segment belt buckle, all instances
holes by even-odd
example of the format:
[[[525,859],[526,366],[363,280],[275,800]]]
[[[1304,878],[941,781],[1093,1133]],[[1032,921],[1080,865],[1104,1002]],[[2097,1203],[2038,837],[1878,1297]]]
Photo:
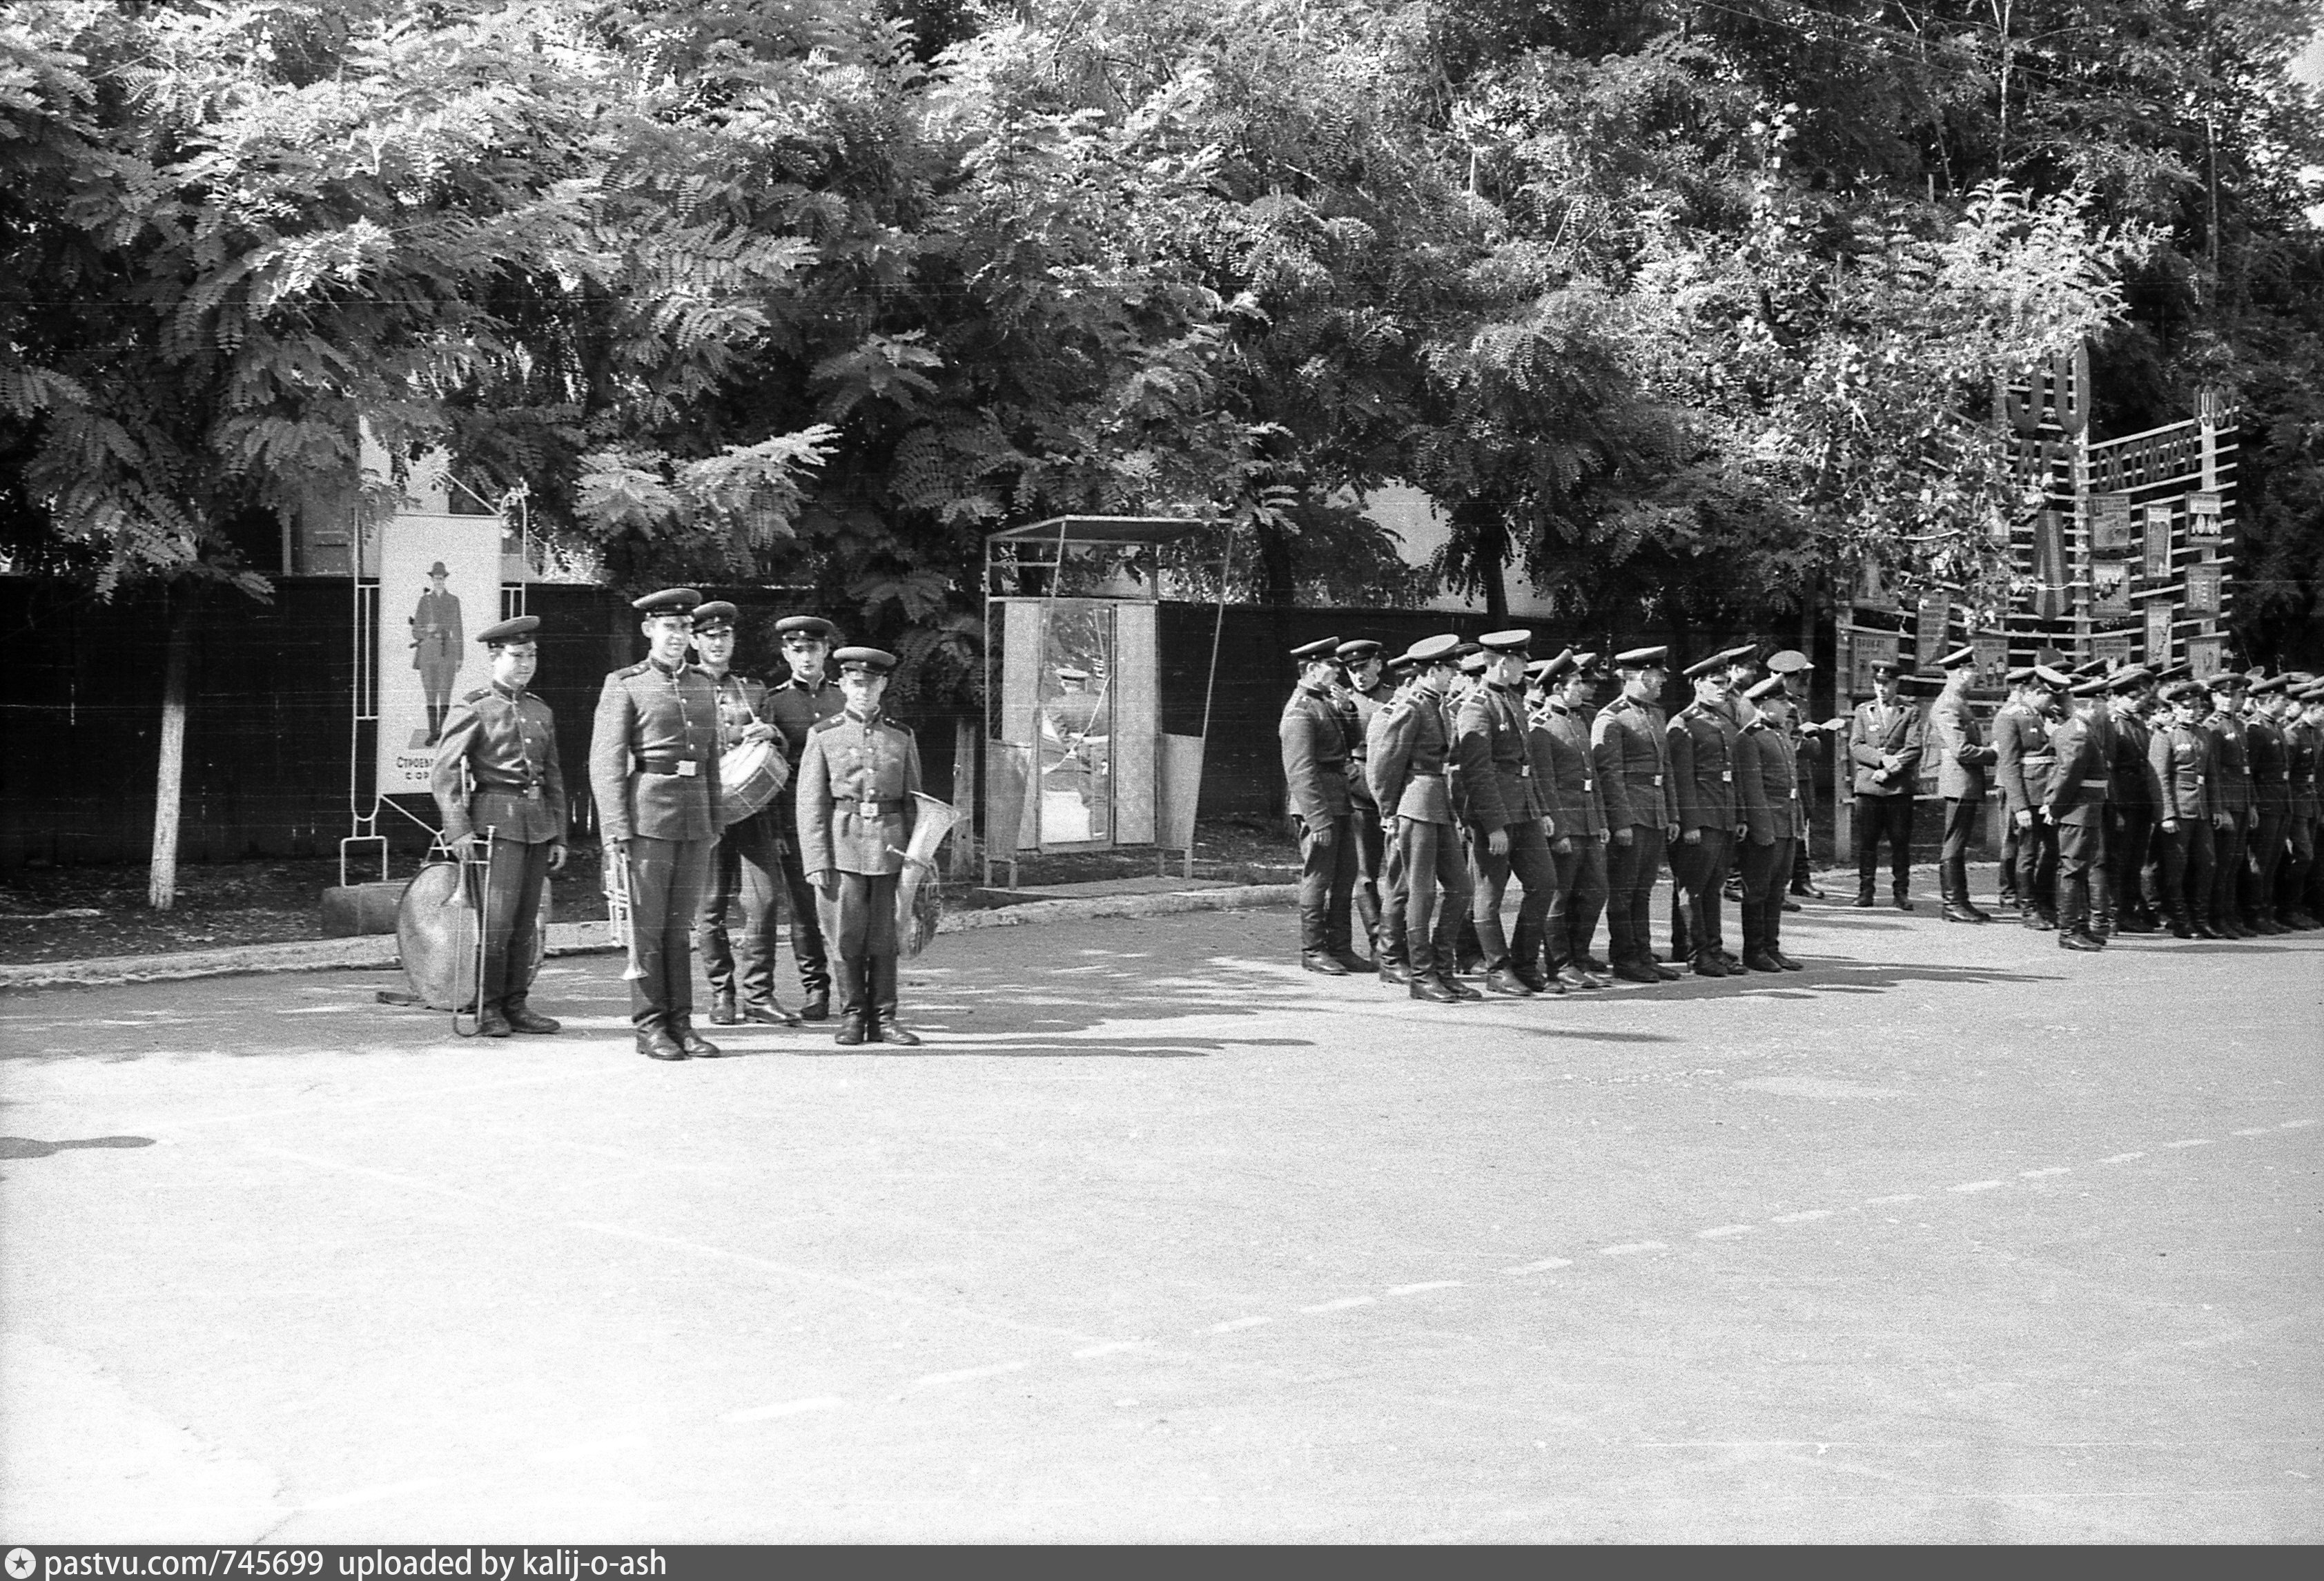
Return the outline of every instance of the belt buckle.
[[[859,816],[867,822],[876,820],[879,816],[877,800],[873,799],[866,799],[859,801]]]
[[[678,762],[673,772],[678,777],[690,778],[696,777],[700,766],[696,761],[689,759]]]

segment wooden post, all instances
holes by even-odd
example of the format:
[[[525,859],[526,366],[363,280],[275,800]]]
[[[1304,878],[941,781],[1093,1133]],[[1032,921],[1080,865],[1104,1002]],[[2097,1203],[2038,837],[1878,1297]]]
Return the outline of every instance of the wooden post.
[[[964,717],[955,718],[952,798],[953,804],[962,821],[954,826],[948,864],[948,876],[955,882],[964,882],[972,872],[978,786],[978,754],[982,733],[977,721]]]
[[[149,905],[155,911],[171,911],[175,902],[190,653],[201,588],[198,586],[175,590],[167,643],[153,832],[149,876]]]

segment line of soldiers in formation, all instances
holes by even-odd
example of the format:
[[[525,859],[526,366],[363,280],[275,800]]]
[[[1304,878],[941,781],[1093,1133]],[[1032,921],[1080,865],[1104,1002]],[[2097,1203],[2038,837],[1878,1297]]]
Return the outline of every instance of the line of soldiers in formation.
[[[635,599],[649,656],[606,677],[595,716],[588,762],[608,870],[622,874],[631,917],[631,1016],[640,1053],[664,1061],[720,1054],[693,1025],[693,954],[702,955],[712,992],[711,1022],[795,1026],[830,1019],[835,984],[840,994],[837,1043],[918,1043],[899,1022],[895,893],[922,783],[916,740],[880,707],[896,657],[873,647],[835,647],[836,628],[817,615],[787,616],[776,627],[790,674],[776,687],[732,672],[737,609],[679,587]],[[447,719],[431,778],[447,844],[490,874],[474,897],[485,921],[476,1010],[482,1036],[556,1032],[559,1023],[529,1006],[544,876],[565,864],[567,800],[549,707],[528,689],[538,664],[537,617],[521,616],[479,633],[490,655],[492,684],[467,694]],[[722,822],[721,755],[749,742],[779,743],[789,774],[765,808],[731,824]],[[775,996],[773,963],[779,897],[786,897],[804,1004],[794,1013]],[[730,940],[727,916],[740,906],[739,939]]]
[[[1894,905],[1909,911],[1909,844],[1914,800],[1932,734],[1946,814],[1939,880],[1946,920],[1989,921],[1968,892],[1965,855],[1993,779],[2007,800],[2005,891],[2023,902],[2028,926],[2056,929],[2062,948],[2098,949],[2115,930],[2224,938],[2316,926],[2317,748],[2324,740],[2324,688],[2310,677],[2217,677],[2206,686],[2141,668],[2017,670],[1990,744],[1967,702],[1977,656],[1965,646],[1941,659],[1941,691],[1927,713],[1901,697],[1908,678],[1895,663],[1874,666],[1875,693],[1843,721],[1800,718],[1806,656],[1730,647],[1686,668],[1693,700],[1666,716],[1667,648],[1636,648],[1606,658],[1572,649],[1534,661],[1528,632],[1508,630],[1471,642],[1442,633],[1389,657],[1376,641],[1324,639],[1293,650],[1300,679],[1279,723],[1284,771],[1301,842],[1300,919],[1302,965],[1325,975],[1376,972],[1417,998],[1443,1003],[1676,980],[1680,960],[1702,977],[1803,969],[1783,948],[1785,874],[1794,893],[1819,894],[1804,873],[1810,799],[1801,793],[1826,738],[1849,754],[1858,907],[1874,907],[1880,849],[1889,851]],[[1666,858],[1674,879],[1668,959],[1653,951],[1649,897]],[[1727,949],[1722,900],[1740,900],[1740,955]],[[1504,930],[1501,907],[1512,878],[1521,888],[1515,928]],[[2151,903],[2137,878],[2150,851],[2158,867]],[[2143,721],[2167,700],[2175,718],[2150,735]],[[1607,957],[1592,953],[1600,912],[1607,922]],[[1371,940],[1369,959],[1353,948],[1359,917]],[[1620,695],[1597,707],[1609,679]]]

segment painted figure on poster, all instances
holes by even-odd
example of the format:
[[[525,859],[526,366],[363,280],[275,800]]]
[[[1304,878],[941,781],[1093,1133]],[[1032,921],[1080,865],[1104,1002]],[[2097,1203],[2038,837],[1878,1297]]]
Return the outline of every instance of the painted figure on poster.
[[[413,746],[434,745],[438,742],[463,662],[462,608],[459,598],[447,589],[450,572],[440,559],[429,568],[429,588],[420,595],[410,621],[413,669],[419,673],[425,697],[427,721],[423,735],[411,743]]]

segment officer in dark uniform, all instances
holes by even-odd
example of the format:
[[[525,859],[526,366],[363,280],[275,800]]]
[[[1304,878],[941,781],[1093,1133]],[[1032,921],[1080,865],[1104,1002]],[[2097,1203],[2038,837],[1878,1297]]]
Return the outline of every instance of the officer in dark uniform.
[[[1795,777],[1800,794],[1796,805],[1797,834],[1794,841],[1793,864],[1787,891],[1794,897],[1823,899],[1825,894],[1813,880],[1809,835],[1813,803],[1812,790],[1815,755],[1821,751],[1823,726],[1806,721],[1811,672],[1816,668],[1803,651],[1785,649],[1770,654],[1764,664],[1769,674],[1784,681],[1783,695],[1787,702],[1785,733],[1793,746]],[[1794,911],[1801,908],[1787,902],[1782,909]]]
[[[2210,785],[2210,767],[2214,751],[2212,737],[2198,725],[2199,710],[2208,706],[2203,688],[2190,680],[2181,680],[2166,692],[2172,714],[2155,727],[2148,746],[2148,763],[2154,777],[2160,901],[2172,934],[2178,938],[2222,937],[2209,925],[2215,832]]]
[[[1370,956],[1376,963],[1382,959],[1380,878],[1386,843],[1379,807],[1373,802],[1365,770],[1370,723],[1389,701],[1390,689],[1385,682],[1385,656],[1379,643],[1366,638],[1340,643],[1337,653],[1346,682],[1338,697],[1349,738],[1349,766],[1347,773],[1357,858],[1354,907],[1356,919],[1366,930]]]
[[[2044,821],[2057,830],[2060,894],[2058,944],[2064,950],[2098,951],[2107,944],[2092,929],[2092,874],[2104,860],[2107,807],[2111,783],[2108,747],[2094,731],[2094,718],[2104,710],[2108,684],[2103,676],[2076,682],[2070,689],[2068,713],[2051,737],[2058,765],[2043,809]]]
[[[789,838],[770,806],[723,827],[695,924],[696,944],[712,989],[711,1023],[730,1026],[743,1021],[770,1025],[798,1025],[798,1020],[780,1003],[774,992],[776,915],[781,883],[780,848]],[[695,610],[692,638],[699,669],[712,682],[717,695],[719,748],[723,754],[746,743],[777,741],[779,733],[767,717],[768,687],[761,681],[732,672],[738,610],[728,601],[712,601]],[[740,904],[740,1006],[738,1011],[736,954],[727,927],[728,912]]]
[[[2160,923],[2146,902],[2142,877],[2152,846],[2156,802],[2153,771],[2149,759],[2153,732],[2146,720],[2153,689],[2152,671],[2134,664],[2114,674],[2107,705],[2113,727],[2113,769],[2107,837],[2108,892],[2115,909],[2114,929],[2129,935],[2158,932]]]
[[[1623,689],[1621,695],[1599,713],[1591,726],[1591,756],[1609,827],[1607,915],[1611,975],[1628,981],[1647,983],[1678,979],[1683,974],[1659,965],[1652,952],[1650,901],[1669,843],[1679,837],[1675,785],[1671,775],[1667,726],[1659,701],[1668,679],[1668,648],[1650,645],[1618,652],[1614,663]]]
[[[1558,880],[1539,800],[1533,781],[1522,687],[1531,633],[1511,629],[1482,636],[1479,682],[1460,707],[1454,724],[1454,757],[1466,791],[1471,888],[1471,920],[1477,933],[1488,993],[1528,998],[1542,991],[1543,980],[1529,966],[1538,957]],[[1522,888],[1514,948],[1502,926],[1501,901],[1513,874]]]
[[[1483,994],[1457,980],[1454,954],[1460,925],[1470,911],[1470,876],[1457,837],[1466,793],[1454,759],[1443,698],[1457,672],[1458,637],[1447,633],[1416,642],[1405,655],[1416,671],[1411,688],[1380,716],[1380,735],[1368,764],[1376,802],[1396,818],[1397,860],[1406,884],[1406,941],[1409,996],[1439,1003],[1481,1000]]]
[[[796,767],[803,754],[807,733],[817,724],[838,714],[844,703],[840,686],[826,674],[829,657],[839,633],[830,621],[804,614],[779,619],[775,627],[788,674],[770,689],[766,700],[767,716],[781,733],[789,762]],[[829,1015],[831,978],[820,923],[816,890],[807,882],[794,839],[788,837],[796,826],[796,772],[777,795],[770,809],[775,828],[786,834],[778,847],[789,922],[789,938],[804,996],[798,1017],[807,1022],[824,1022]]]
[[[1989,915],[1975,906],[1968,892],[1967,850],[1980,818],[1988,772],[1997,756],[1969,704],[1967,690],[1976,667],[1975,649],[1964,645],[1942,656],[1938,662],[1945,676],[1944,688],[1932,709],[1928,723],[1929,744],[1937,754],[1939,790],[1945,803],[1945,822],[1940,858],[1940,885],[1943,917],[1946,921],[1981,924],[1990,920]]]
[[[2283,677],[2255,677],[2247,690],[2246,741],[2255,813],[2248,865],[2241,880],[2241,911],[2246,929],[2264,936],[2292,931],[2274,915],[2274,885],[2287,847],[2292,809],[2288,745],[2282,729]]]
[[[1366,723],[1363,772],[1365,803],[1375,809],[1375,818],[1383,834],[1380,869],[1381,920],[1376,940],[1375,961],[1384,983],[1409,988],[1411,978],[1406,930],[1408,888],[1396,837],[1395,810],[1379,807],[1370,767],[1384,749],[1390,717],[1414,683],[1416,666],[1406,654],[1398,654],[1388,660],[1382,667],[1385,700]],[[1351,771],[1351,795],[1354,799],[1356,774]]]
[[[882,714],[881,704],[897,658],[883,650],[851,645],[831,656],[840,671],[844,708],[809,731],[798,776],[797,824],[802,864],[818,895],[823,937],[837,956],[842,1020],[835,1041],[850,1047],[867,1041],[916,1047],[921,1040],[899,1023],[896,894],[916,818],[922,769],[914,735]]]
[[[1563,990],[1610,987],[1612,962],[1600,963],[1590,948],[1609,893],[1606,855],[1610,833],[1587,704],[1606,677],[1599,653],[1567,650],[1529,669],[1540,694],[1529,733],[1537,790],[1552,835],[1549,850],[1555,865],[1554,894],[1546,920],[1546,981]]]
[[[2284,729],[2291,813],[2287,832],[2287,855],[2278,884],[2279,920],[2296,930],[2312,930],[2324,925],[2308,907],[2308,893],[2316,868],[2318,827],[2324,803],[2319,800],[2318,772],[2320,747],[2324,747],[2324,730],[2319,730],[2317,685],[2312,677],[2296,673],[2288,680]]]
[[[2069,678],[2036,665],[2009,671],[2015,691],[1992,722],[1997,776],[2003,793],[2006,815],[2015,831],[2017,869],[2014,887],[2024,927],[2045,929],[2056,927],[2054,889],[2056,853],[2053,832],[2039,819],[2038,809],[2047,798],[2055,757],[2050,747],[2048,720],[2056,705],[2052,680],[2061,689]]]
[[[716,1057],[721,1051],[692,1028],[691,933],[719,832],[718,697],[710,679],[686,661],[698,592],[677,587],[633,600],[650,649],[648,659],[607,675],[594,718],[590,758],[591,781],[609,862],[625,862],[631,898],[632,952],[631,1007],[639,1051],[659,1060]]]
[[[544,876],[565,865],[567,805],[554,724],[549,705],[527,689],[538,664],[537,616],[522,616],[495,624],[477,636],[486,647],[492,683],[465,695],[445,719],[429,784],[444,820],[444,841],[467,857],[481,857],[489,840],[490,891],[470,895],[484,919],[485,936],[476,1012],[480,1036],[558,1032],[560,1023],[528,1007]]]
[[[1289,808],[1297,827],[1302,861],[1299,892],[1301,962],[1305,970],[1335,976],[1377,970],[1373,963],[1353,955],[1351,902],[1360,859],[1352,828],[1353,803],[1348,781],[1350,754],[1347,727],[1335,695],[1340,680],[1336,638],[1323,638],[1291,651],[1298,668],[1298,681],[1279,718],[1278,734]]]
[[[1671,720],[1666,731],[1681,835],[1670,855],[1676,893],[1674,900],[1674,954],[1685,953],[1696,975],[1713,977],[1739,974],[1741,960],[1723,949],[1721,876],[1737,839],[1747,834],[1736,794],[1734,749],[1741,730],[1729,707],[1727,673],[1730,653],[1722,652],[1689,667],[1685,673],[1694,685],[1695,699]],[[1684,927],[1677,911],[1682,901],[1692,912],[1692,927]],[[1689,948],[1681,952],[1682,932]]]
[[[1784,881],[1791,870],[1791,847],[1798,837],[1800,797],[1796,753],[1787,728],[1793,704],[1783,676],[1777,673],[1752,686],[1744,698],[1759,712],[1743,729],[1737,749],[1737,784],[1748,832],[1741,843],[1738,860],[1743,882],[1741,961],[1748,971],[1803,971],[1803,966],[1780,950]]]
[[[2257,818],[2249,765],[2247,732],[2240,707],[2249,683],[2246,676],[2233,670],[2224,670],[2210,677],[2209,687],[2214,711],[2203,725],[2214,738],[2213,776],[2215,838],[2212,902],[2210,908],[2211,925],[2227,938],[2238,939],[2252,936],[2243,925],[2240,904],[2243,873]]]
[[[1873,907],[1880,848],[1885,840],[1889,849],[1893,901],[1897,909],[1908,911],[1910,844],[1919,762],[1925,743],[1920,711],[1901,696],[1902,665],[1888,660],[1870,667],[1877,694],[1856,707],[1850,723],[1848,751],[1856,769],[1853,780],[1854,842],[1858,882],[1856,907]]]

